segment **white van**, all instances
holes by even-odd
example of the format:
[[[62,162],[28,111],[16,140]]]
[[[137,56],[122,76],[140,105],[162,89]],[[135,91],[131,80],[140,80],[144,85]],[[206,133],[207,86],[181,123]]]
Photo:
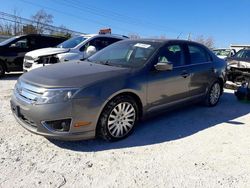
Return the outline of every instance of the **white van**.
[[[106,34],[91,34],[89,35],[82,35],[71,38],[65,41],[54,48],[45,48],[36,50],[26,53],[24,59],[23,67],[24,73],[34,69],[44,66],[61,62],[65,62],[73,60],[79,60],[90,56],[109,45],[121,40],[129,38],[125,36]]]

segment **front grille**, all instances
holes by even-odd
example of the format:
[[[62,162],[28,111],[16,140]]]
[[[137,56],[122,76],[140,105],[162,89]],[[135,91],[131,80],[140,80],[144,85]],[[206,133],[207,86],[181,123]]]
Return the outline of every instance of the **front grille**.
[[[59,59],[57,57],[53,56],[48,56],[44,57],[40,57],[38,61],[36,62],[39,64],[54,64],[59,62]]]
[[[37,99],[41,97],[45,91],[45,89],[22,82],[18,81],[18,83],[16,84],[14,92],[15,92],[15,96],[19,99],[20,99],[25,102],[29,103],[33,103],[37,101]]]

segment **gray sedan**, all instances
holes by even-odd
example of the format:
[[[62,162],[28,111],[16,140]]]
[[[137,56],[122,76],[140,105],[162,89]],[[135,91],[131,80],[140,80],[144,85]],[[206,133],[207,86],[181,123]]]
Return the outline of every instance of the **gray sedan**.
[[[188,41],[172,40],[126,40],[114,44],[100,51],[88,59],[71,63],[61,64],[40,68],[27,73],[20,77],[16,84],[11,100],[11,109],[18,122],[25,128],[32,132],[49,138],[69,140],[89,139],[98,136],[110,141],[119,140],[131,134],[138,120],[150,114],[192,102],[203,102],[208,106],[215,106],[218,102],[223,91],[226,63],[217,57],[208,49],[200,44]]]

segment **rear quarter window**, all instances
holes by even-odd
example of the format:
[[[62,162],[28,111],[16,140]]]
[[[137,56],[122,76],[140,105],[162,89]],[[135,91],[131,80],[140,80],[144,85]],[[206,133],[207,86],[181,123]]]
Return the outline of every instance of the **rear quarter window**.
[[[208,62],[212,61],[212,59],[209,53],[203,48],[197,45],[188,45],[188,47],[190,58],[190,63],[193,64],[199,64]]]

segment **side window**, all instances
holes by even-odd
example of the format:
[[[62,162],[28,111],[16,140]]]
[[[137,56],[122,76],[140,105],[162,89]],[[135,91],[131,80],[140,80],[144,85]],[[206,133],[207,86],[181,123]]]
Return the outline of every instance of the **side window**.
[[[101,46],[103,45],[102,42],[102,38],[95,38],[91,40],[90,41],[80,48],[80,50],[81,52],[86,51],[89,46],[94,46],[98,52],[100,50],[104,47]]]
[[[191,64],[198,64],[207,62],[211,61],[211,58],[209,54],[201,47],[194,45],[188,45],[188,49],[189,51]]]
[[[113,38],[107,38],[108,40],[108,45],[110,45],[114,43],[122,40],[123,39]]]
[[[160,52],[158,56],[158,62],[165,63],[172,63],[174,68],[175,67],[181,66],[185,64],[184,58],[184,54],[181,46],[179,45],[168,45],[164,47],[163,47]]]
[[[98,51],[110,45],[111,44],[116,42],[120,40],[120,39],[113,38],[103,37],[99,37],[97,38],[96,38],[88,42],[87,44],[80,48],[80,51],[84,51],[86,50],[88,46],[95,46],[96,50]]]
[[[44,38],[40,38],[39,42],[38,42],[40,47],[55,47],[62,42],[59,40],[59,39],[51,37],[42,37]]]
[[[10,45],[10,48],[17,48],[24,49],[29,48],[28,43],[28,42],[27,38],[23,38],[21,39],[16,41]]]
[[[104,39],[106,38],[98,37],[100,38],[96,38],[90,41],[89,44],[91,46],[95,46],[96,50],[98,51],[102,49],[107,46],[108,46],[107,42],[108,41]]]
[[[28,44],[29,48],[35,48],[33,49],[38,48],[37,39],[39,38],[32,37],[28,39]]]

